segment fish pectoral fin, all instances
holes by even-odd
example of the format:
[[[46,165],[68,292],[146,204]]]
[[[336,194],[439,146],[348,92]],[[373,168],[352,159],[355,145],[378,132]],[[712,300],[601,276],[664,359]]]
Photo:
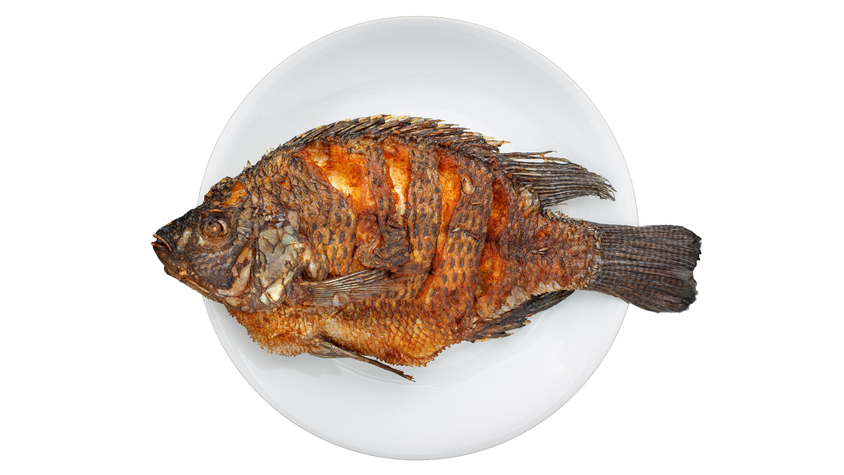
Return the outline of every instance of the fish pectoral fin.
[[[316,356],[326,358],[333,358],[346,357],[354,359],[358,361],[364,362],[388,371],[410,381],[415,382],[412,376],[405,373],[399,370],[374,359],[366,357],[354,351],[342,347],[322,338],[318,338],[314,342],[323,351],[310,353]]]
[[[529,323],[528,318],[537,313],[549,309],[569,296],[575,291],[571,290],[558,290],[535,296],[525,302],[520,306],[513,309],[501,315],[500,319],[493,323],[479,329],[464,339],[473,342],[506,337],[511,335],[508,331],[523,327]]]
[[[380,269],[368,269],[332,279],[321,281],[300,283],[304,288],[310,291],[313,298],[311,305],[320,306],[339,306],[358,301],[386,292],[401,290],[403,277],[393,278],[388,270]]]

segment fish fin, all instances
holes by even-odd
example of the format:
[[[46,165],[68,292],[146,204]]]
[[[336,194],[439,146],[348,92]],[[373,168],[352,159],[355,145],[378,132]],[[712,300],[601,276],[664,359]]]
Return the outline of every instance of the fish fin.
[[[339,277],[322,281],[308,282],[302,282],[300,285],[311,292],[313,298],[312,305],[321,306],[339,306],[358,301],[386,292],[401,290],[403,277],[392,278],[389,271],[382,269],[368,269]]]
[[[359,137],[378,137],[397,136],[411,138],[461,150],[486,163],[492,155],[504,142],[495,140],[464,128],[435,119],[401,116],[377,115],[341,121],[314,128],[295,137],[280,147],[297,148],[316,140],[332,140]]]
[[[331,358],[346,357],[370,364],[393,373],[401,377],[410,381],[415,382],[412,376],[381,362],[371,358],[368,358],[354,351],[342,347],[322,338],[318,338],[315,342],[318,347],[323,351],[310,353],[316,356],[326,358]]]
[[[614,200],[614,189],[605,178],[565,159],[544,156],[551,152],[534,153],[499,153],[495,155],[502,168],[515,176],[519,184],[530,186],[540,198],[542,206],[547,207],[559,204],[570,199],[590,195],[605,199]]]
[[[529,317],[541,311],[547,310],[571,295],[575,291],[571,290],[559,290],[535,296],[525,302],[520,306],[504,313],[496,323],[483,328],[464,339],[472,342],[483,340],[501,338],[512,335],[509,331],[523,327],[529,323]]]
[[[657,312],[680,312],[686,310],[695,301],[697,292],[693,272],[701,252],[701,238],[684,227],[667,225],[638,227],[614,225],[602,225],[591,223],[601,235],[601,269],[594,281],[587,286],[586,290],[593,290],[612,295],[646,310]]]

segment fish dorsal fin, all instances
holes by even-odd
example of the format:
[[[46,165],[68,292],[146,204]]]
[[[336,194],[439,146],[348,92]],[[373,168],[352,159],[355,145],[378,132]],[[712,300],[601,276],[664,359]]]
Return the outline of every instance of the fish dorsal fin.
[[[385,115],[377,115],[332,123],[318,127],[297,136],[284,144],[281,148],[297,148],[308,144],[316,140],[326,140],[330,141],[347,139],[355,137],[379,137],[394,136],[434,142],[440,145],[459,149],[482,160],[490,158],[503,143],[464,128],[435,119]]]
[[[385,292],[401,290],[401,277],[397,279],[390,277],[390,272],[383,269],[369,269],[322,281],[310,282],[301,282],[302,286],[310,291],[313,297],[312,305],[321,306],[340,306],[365,299]]]
[[[544,156],[551,152],[533,153],[517,153],[497,153],[495,157],[502,168],[514,176],[519,184],[530,186],[539,197],[543,207],[549,207],[577,197],[593,195],[603,199],[614,200],[614,189],[605,178],[565,159]]]

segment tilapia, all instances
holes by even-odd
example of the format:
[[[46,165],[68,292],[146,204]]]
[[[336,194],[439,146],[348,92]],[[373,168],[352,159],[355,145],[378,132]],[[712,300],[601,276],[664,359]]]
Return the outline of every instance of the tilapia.
[[[697,295],[693,271],[700,256],[700,237],[683,227],[667,225],[638,227],[600,224],[568,217],[548,208],[583,195],[614,200],[614,190],[606,179],[567,160],[542,153],[500,152],[502,142],[435,119],[376,116],[331,123],[306,132],[269,152],[234,178],[224,178],[209,190],[202,204],[155,232],[153,247],[167,274],[224,306],[266,351],[288,356],[306,353],[322,357],[345,357],[367,362],[412,379],[392,365],[424,366],[451,344],[500,338],[527,324],[531,316],[558,303],[577,290],[600,291],[655,313],[685,311]]]

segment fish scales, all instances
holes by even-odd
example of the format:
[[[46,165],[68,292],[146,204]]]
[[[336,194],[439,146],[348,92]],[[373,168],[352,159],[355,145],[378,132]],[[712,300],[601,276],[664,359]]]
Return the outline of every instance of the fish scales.
[[[276,149],[234,178],[225,178],[208,192],[203,204],[158,231],[153,246],[168,273],[209,298],[222,302],[259,345],[272,352],[290,356],[306,353],[327,357],[350,357],[375,364],[424,365],[455,343],[501,337],[528,322],[529,316],[560,301],[575,290],[598,290],[653,311],[683,311],[695,300],[696,290],[692,273],[700,252],[700,238],[680,226],[637,227],[604,225],[570,218],[546,208],[572,198],[590,195],[613,200],[613,189],[604,178],[564,159],[546,157],[546,153],[500,153],[501,142],[431,119],[377,116],[324,125],[300,135]]]

